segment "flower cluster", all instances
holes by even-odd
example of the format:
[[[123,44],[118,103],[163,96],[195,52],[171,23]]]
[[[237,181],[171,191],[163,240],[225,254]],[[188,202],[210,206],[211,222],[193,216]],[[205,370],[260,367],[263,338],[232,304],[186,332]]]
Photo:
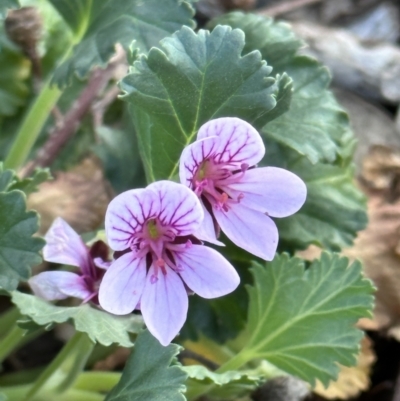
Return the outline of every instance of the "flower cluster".
[[[49,300],[74,296],[85,300],[97,300],[103,309],[113,314],[124,315],[140,309],[148,329],[163,345],[167,345],[177,334],[185,322],[188,308],[188,294],[195,293],[204,298],[220,297],[234,291],[240,280],[234,267],[217,251],[204,245],[202,241],[223,245],[218,239],[220,229],[236,245],[265,260],[272,260],[278,244],[278,232],[272,217],[286,217],[299,210],[306,198],[306,187],[301,179],[289,171],[273,167],[256,167],[265,154],[264,144],[259,134],[251,125],[237,118],[220,118],[208,122],[200,128],[196,141],[184,149],[180,162],[180,184],[168,181],[155,182],[143,189],[135,189],[120,194],[109,204],[105,218],[105,227],[109,245],[118,256],[109,267],[105,259],[87,248],[77,234],[61,219],[56,220],[46,237],[47,244],[44,250],[44,258],[49,261],[77,266],[81,269],[81,274],[66,272],[45,272],[31,279],[30,284],[35,293]]]

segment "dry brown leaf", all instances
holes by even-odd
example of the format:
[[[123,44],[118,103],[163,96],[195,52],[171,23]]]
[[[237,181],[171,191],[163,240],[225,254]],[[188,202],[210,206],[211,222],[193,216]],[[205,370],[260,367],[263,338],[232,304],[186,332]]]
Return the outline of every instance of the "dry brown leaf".
[[[31,194],[28,199],[28,208],[33,209],[39,212],[41,216],[40,234],[45,234],[55,217],[61,217],[66,220],[78,233],[89,232],[101,226],[103,222],[106,209],[108,204],[112,198],[112,193],[108,182],[104,179],[102,170],[98,162],[93,158],[87,158],[68,172],[62,172],[56,173],[53,181],[46,182],[40,185],[39,191]]]
[[[361,343],[361,350],[358,359],[357,365],[353,367],[347,367],[341,366],[340,372],[337,381],[333,382],[326,388],[318,381],[314,391],[315,393],[327,399],[340,399],[345,400],[356,396],[370,387],[370,376],[372,364],[374,363],[376,358],[372,348],[372,343],[370,339],[366,337],[364,337]]]

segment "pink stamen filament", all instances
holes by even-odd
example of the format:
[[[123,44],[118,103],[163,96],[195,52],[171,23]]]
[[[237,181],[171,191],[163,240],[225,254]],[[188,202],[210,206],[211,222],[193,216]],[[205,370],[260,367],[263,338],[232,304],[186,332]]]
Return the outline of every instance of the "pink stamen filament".
[[[228,163],[222,164],[218,164],[211,160],[205,160],[200,167],[194,177],[193,182],[195,193],[199,196],[205,196],[212,206],[220,210],[224,210],[226,213],[229,209],[229,203],[239,203],[244,196],[241,192],[236,200],[232,198],[221,189],[241,180],[248,169],[249,165],[245,163],[241,163],[240,170],[232,170],[235,168],[237,169],[237,165],[232,165]]]

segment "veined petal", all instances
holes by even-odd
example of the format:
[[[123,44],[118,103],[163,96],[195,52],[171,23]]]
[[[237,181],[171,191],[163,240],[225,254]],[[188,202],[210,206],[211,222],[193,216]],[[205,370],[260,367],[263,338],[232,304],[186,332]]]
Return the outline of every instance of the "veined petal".
[[[43,250],[43,257],[45,261],[70,265],[80,267],[85,274],[89,274],[90,267],[89,253],[87,248],[78,234],[61,218],[56,218],[45,236],[46,244]]]
[[[245,121],[234,117],[224,117],[208,121],[200,128],[197,137],[198,140],[210,137],[217,136],[219,140],[214,159],[217,163],[225,163],[234,164],[239,167],[244,163],[250,166],[257,164],[261,160],[265,153],[265,148],[261,137],[257,130]]]
[[[114,262],[107,270],[100,285],[99,294],[99,302],[102,308],[113,314],[120,315],[124,315],[132,312],[138,303],[142,294],[146,278],[146,261],[145,257],[136,259],[132,251],[123,255]]]
[[[40,273],[37,275],[30,278],[28,282],[34,294],[48,301],[64,299],[70,296],[82,299],[84,300],[90,297],[92,294],[87,287],[87,285],[83,277],[71,272],[63,271],[49,271]]]
[[[198,198],[189,188],[181,184],[170,181],[159,181],[149,185],[145,191],[152,191],[158,199],[160,207],[158,217],[162,224],[175,230],[177,236],[183,236],[192,234],[200,225],[204,216],[202,207]]]
[[[107,209],[105,217],[105,227],[107,239],[110,246],[113,250],[122,251],[130,247],[132,237],[137,233],[141,232],[143,228],[143,223],[148,219],[157,216],[160,210],[160,206],[159,199],[154,192],[146,189],[134,189],[122,193],[111,201]]]
[[[232,265],[219,253],[215,250],[202,245],[193,245],[186,248],[183,244],[181,252],[175,252],[174,254],[177,265],[182,269],[178,272],[186,284],[190,289],[203,298],[216,298],[227,294],[235,290],[240,282],[240,277]]]
[[[228,202],[229,211],[225,212],[217,209],[213,209],[215,217],[222,230],[233,243],[258,257],[267,260],[273,260],[278,243],[278,231],[276,225],[269,217],[262,213],[248,208],[240,204]]]
[[[154,280],[155,269],[152,264],[147,276],[146,285],[141,300],[141,309],[144,320],[149,331],[159,340],[162,345],[167,346],[179,332],[183,325],[186,319],[188,307],[188,299],[187,292],[181,279],[173,270],[166,266],[166,274],[159,272],[156,280]]]
[[[199,140],[184,148],[180,158],[179,174],[181,183],[189,187],[189,188],[193,188],[193,179],[198,170],[204,161],[213,157],[216,153],[219,146],[219,140],[215,135],[214,137],[210,137]]]
[[[211,214],[207,210],[201,201],[201,205],[203,209],[204,214],[204,218],[202,223],[200,226],[193,234],[195,237],[203,241],[206,241],[213,244],[221,246],[226,246],[218,240],[216,236],[214,224]]]
[[[221,189],[236,200],[240,196],[240,203],[244,206],[266,213],[273,217],[285,217],[296,213],[304,203],[306,199],[307,189],[305,183],[296,175],[287,170],[274,167],[264,167],[251,169],[246,171],[240,181],[229,183],[229,185],[221,186]]]

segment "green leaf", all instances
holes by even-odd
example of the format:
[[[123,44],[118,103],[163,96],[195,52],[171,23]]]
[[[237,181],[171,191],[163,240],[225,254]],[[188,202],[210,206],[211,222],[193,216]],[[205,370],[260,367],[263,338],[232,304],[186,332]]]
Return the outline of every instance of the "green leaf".
[[[74,73],[81,79],[87,76],[93,66],[104,66],[115,52],[115,44],[120,43],[126,50],[134,39],[135,45],[143,52],[147,52],[152,46],[156,46],[161,39],[179,29],[184,25],[195,26],[192,19],[194,11],[188,2],[177,0],[148,0],[144,1],[140,0],[50,0],[75,33],[76,38],[80,39],[78,44],[74,47],[72,56],[61,65],[55,72],[54,81],[63,86],[69,83]]]
[[[4,167],[2,162],[0,162],[0,192],[5,192],[15,180],[15,172],[12,170],[4,170]]]
[[[48,181],[52,178],[49,169],[45,168],[46,169],[37,168],[30,177],[20,179],[17,177],[13,177],[15,178],[14,182],[10,185],[8,189],[9,191],[14,190],[20,190],[27,195],[37,191],[40,184],[44,182]]]
[[[294,149],[299,153],[306,156],[313,163],[320,161],[334,162],[338,156],[343,157],[347,154],[347,142],[354,142],[349,126],[348,116],[339,105],[332,94],[328,89],[330,78],[328,70],[316,61],[304,56],[294,57],[292,64],[288,65],[286,71],[293,80],[294,90],[290,110],[264,127],[263,132],[267,139],[271,138]]]
[[[166,347],[162,346],[147,330],[139,334],[135,343],[134,350],[127,363],[124,370],[120,381],[108,395],[104,401],[186,401],[182,393],[186,390],[184,383],[188,375],[178,366],[170,366],[181,348],[177,345],[171,344]]]
[[[354,186],[354,171],[351,165],[347,166],[330,165],[319,163],[314,165],[305,157],[300,156],[290,149],[266,141],[267,155],[262,164],[273,165],[286,168],[295,173],[303,179],[307,186],[307,199],[300,211],[290,217],[275,220],[278,225],[280,240],[282,249],[303,249],[312,243],[336,251],[346,246],[351,245],[358,231],[364,229],[367,223],[367,216],[365,206],[365,196]]]
[[[360,340],[364,334],[354,326],[360,317],[370,317],[373,304],[373,287],[371,282],[363,277],[361,263],[355,262],[349,266],[348,259],[334,254],[323,253],[320,260],[315,260],[307,270],[302,260],[284,255],[279,256],[265,266],[256,263],[252,269],[254,280],[254,286],[248,288],[250,300],[249,307],[249,317],[246,333],[241,340],[244,346],[236,358],[242,364],[261,357],[279,368],[314,385],[316,379],[327,385],[330,379],[336,379],[339,369],[338,364],[349,366],[355,364]]]
[[[4,170],[3,163],[0,162],[0,192],[10,191],[15,190],[19,190],[23,192],[27,195],[38,190],[38,186],[42,183],[47,181],[51,179],[51,177],[49,169],[45,169],[37,168],[31,176],[26,178],[21,179],[17,176],[13,170]]]
[[[302,41],[297,37],[291,29],[289,24],[279,21],[275,22],[272,18],[259,16],[255,14],[239,12],[231,12],[216,18],[209,22],[208,27],[213,28],[217,25],[226,25],[245,31],[246,43],[242,53],[246,54],[256,49],[262,53],[263,57],[273,68],[273,72],[282,74],[295,55],[298,50],[302,45]]]
[[[123,316],[116,316],[92,307],[88,304],[83,304],[76,307],[64,307],[56,306],[41,299],[35,296],[15,291],[12,294],[12,302],[17,305],[22,314],[27,316],[37,324],[43,326],[50,326],[54,323],[61,323],[71,321],[77,331],[87,333],[89,337],[92,341],[100,343],[106,346],[116,343],[124,347],[130,347],[134,344],[130,341],[129,333],[136,333],[140,331],[143,325],[141,317],[137,315]]]
[[[16,289],[20,280],[26,280],[30,277],[31,267],[40,263],[41,258],[38,252],[44,245],[44,241],[40,238],[31,238],[38,228],[38,216],[34,211],[26,212],[25,196],[19,190],[6,193],[0,193],[0,288],[9,291]]]
[[[243,30],[246,36],[246,45],[244,53],[258,49],[261,53],[263,58],[274,68],[273,72],[286,73],[292,78],[294,89],[290,110],[265,126],[263,130],[264,135],[290,147],[299,153],[306,156],[312,163],[323,161],[333,162],[339,157],[348,157],[349,143],[353,144],[354,140],[350,131],[348,117],[328,89],[331,80],[328,70],[315,60],[304,56],[297,56],[296,52],[302,43],[295,36],[288,25],[255,15],[235,12],[216,19],[211,24],[224,23]]]
[[[214,400],[220,400],[235,399],[251,392],[259,385],[263,378],[251,372],[233,371],[222,373],[211,372],[203,366],[197,365],[181,367],[188,374],[189,378],[186,383],[187,387],[187,392],[186,396],[190,400],[192,399],[191,394],[207,394],[207,399]]]
[[[8,9],[13,9],[21,7],[18,1],[19,0],[0,0],[0,18],[4,18],[6,15]]]
[[[260,53],[256,51],[241,57],[241,53],[244,46],[244,36],[242,31],[219,25],[210,33],[201,29],[197,34],[185,26],[171,37],[161,41],[161,48],[152,48],[147,56],[142,56],[133,65],[130,74],[123,79],[121,85],[126,94],[124,99],[130,102],[142,157],[145,165],[146,174],[149,181],[166,178],[172,178],[177,172],[178,161],[183,148],[193,140],[200,126],[210,119],[225,116],[236,116],[246,120],[257,127],[262,127],[269,118],[268,113],[275,107],[278,88],[273,78],[269,77],[271,68],[262,61]]]

